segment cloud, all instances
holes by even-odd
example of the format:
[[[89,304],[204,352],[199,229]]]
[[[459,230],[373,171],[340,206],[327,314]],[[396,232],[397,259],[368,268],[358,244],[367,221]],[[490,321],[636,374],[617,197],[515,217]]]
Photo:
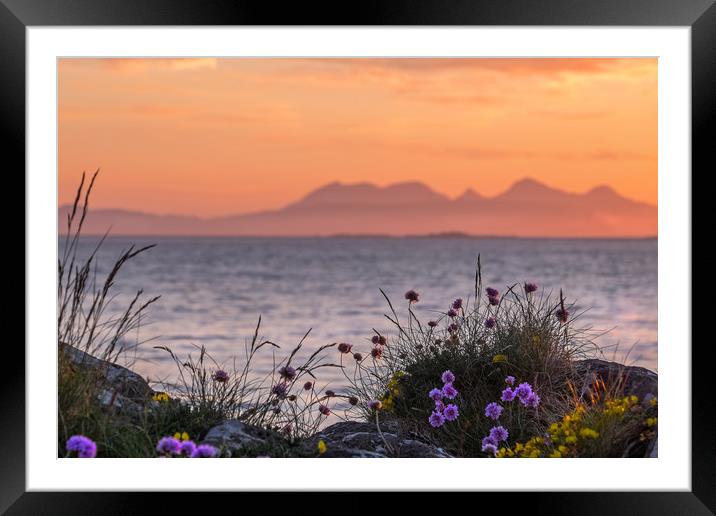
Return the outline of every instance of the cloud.
[[[60,60],[62,66],[95,66],[104,67],[117,72],[135,73],[156,70],[189,71],[192,70],[213,70],[217,68],[219,61],[215,58],[88,58],[64,58]]]

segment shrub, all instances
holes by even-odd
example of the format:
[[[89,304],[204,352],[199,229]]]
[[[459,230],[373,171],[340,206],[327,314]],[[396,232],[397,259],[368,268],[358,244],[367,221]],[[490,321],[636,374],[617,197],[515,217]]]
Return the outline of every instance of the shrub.
[[[566,304],[561,291],[558,299],[541,291],[532,283],[511,285],[503,294],[493,287],[483,290],[479,256],[475,279],[475,297],[471,300],[456,299],[441,313],[426,324],[421,321],[416,312],[420,297],[414,290],[406,294],[407,318],[401,319],[387,295],[381,291],[391,311],[386,316],[396,328],[396,336],[378,336],[385,342],[376,344],[380,352],[344,371],[353,393],[361,401],[355,409],[364,417],[372,417],[367,404],[374,398],[383,402],[383,417],[397,420],[405,429],[419,434],[459,456],[484,456],[483,441],[497,422],[485,416],[485,407],[494,402],[505,405],[499,423],[510,429],[511,439],[523,440],[542,432],[571,408],[573,403],[568,386],[573,360],[595,349],[590,328],[578,328],[575,324],[582,314],[574,312],[574,306]],[[435,402],[428,395],[447,369],[454,374],[460,416],[453,424],[434,427],[427,420],[435,408]],[[519,404],[505,404],[500,400],[508,375],[527,382],[541,398],[536,408],[528,408]]]

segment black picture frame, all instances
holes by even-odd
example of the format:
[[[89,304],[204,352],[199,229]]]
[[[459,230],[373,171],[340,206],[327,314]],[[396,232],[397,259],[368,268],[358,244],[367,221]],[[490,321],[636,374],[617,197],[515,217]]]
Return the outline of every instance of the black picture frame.
[[[235,0],[0,0],[0,122],[5,144],[5,163],[25,164],[25,29],[32,26],[139,25],[375,25],[642,26],[691,26],[692,120],[692,181],[698,169],[703,176],[714,170],[712,131],[716,113],[716,7],[713,0],[455,0],[447,2],[435,0],[365,1],[352,5],[333,3],[252,2]],[[713,406],[712,363],[708,358],[713,337],[700,342],[669,343],[685,347],[692,346],[692,492],[665,492],[513,493],[514,500],[527,500],[531,510],[551,514],[713,514],[716,509],[716,450],[715,427],[710,410]],[[0,376],[3,438],[0,442],[0,512],[7,510],[9,514],[115,514],[146,508],[145,495],[120,493],[27,493],[25,485],[25,354],[19,345],[7,345],[3,356],[7,365]],[[183,504],[184,496],[163,495],[163,512],[170,512],[173,504]],[[691,285],[685,285],[683,302],[691,302]]]

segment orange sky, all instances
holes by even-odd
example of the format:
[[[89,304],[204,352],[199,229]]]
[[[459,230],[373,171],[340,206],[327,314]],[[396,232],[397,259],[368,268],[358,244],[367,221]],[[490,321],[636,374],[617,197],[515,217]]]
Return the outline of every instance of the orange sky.
[[[102,169],[92,205],[98,207],[207,216],[231,214],[281,207],[325,183],[367,181],[382,185],[409,180],[420,180],[439,192],[454,196],[471,187],[484,195],[496,195],[525,175],[567,191],[581,192],[605,183],[629,198],[657,204],[657,59],[201,59],[62,59],[59,64],[59,202],[70,203],[83,170]]]

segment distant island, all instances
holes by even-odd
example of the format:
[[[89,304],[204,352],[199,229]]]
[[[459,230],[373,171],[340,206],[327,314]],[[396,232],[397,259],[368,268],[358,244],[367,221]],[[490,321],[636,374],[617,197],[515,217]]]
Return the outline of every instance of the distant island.
[[[317,189],[281,209],[213,218],[203,218],[187,215],[164,215],[142,212],[117,209],[95,209],[86,222],[83,234],[104,234],[111,227],[112,235],[221,236],[439,236],[582,237],[654,237],[657,233],[657,207],[623,197],[608,186],[599,186],[581,194],[569,193],[527,178],[514,183],[507,191],[493,197],[486,197],[470,189],[454,199],[436,192],[420,182],[404,182],[382,187],[367,183],[348,184],[333,182]],[[57,230],[63,235],[70,206],[60,206]]]

